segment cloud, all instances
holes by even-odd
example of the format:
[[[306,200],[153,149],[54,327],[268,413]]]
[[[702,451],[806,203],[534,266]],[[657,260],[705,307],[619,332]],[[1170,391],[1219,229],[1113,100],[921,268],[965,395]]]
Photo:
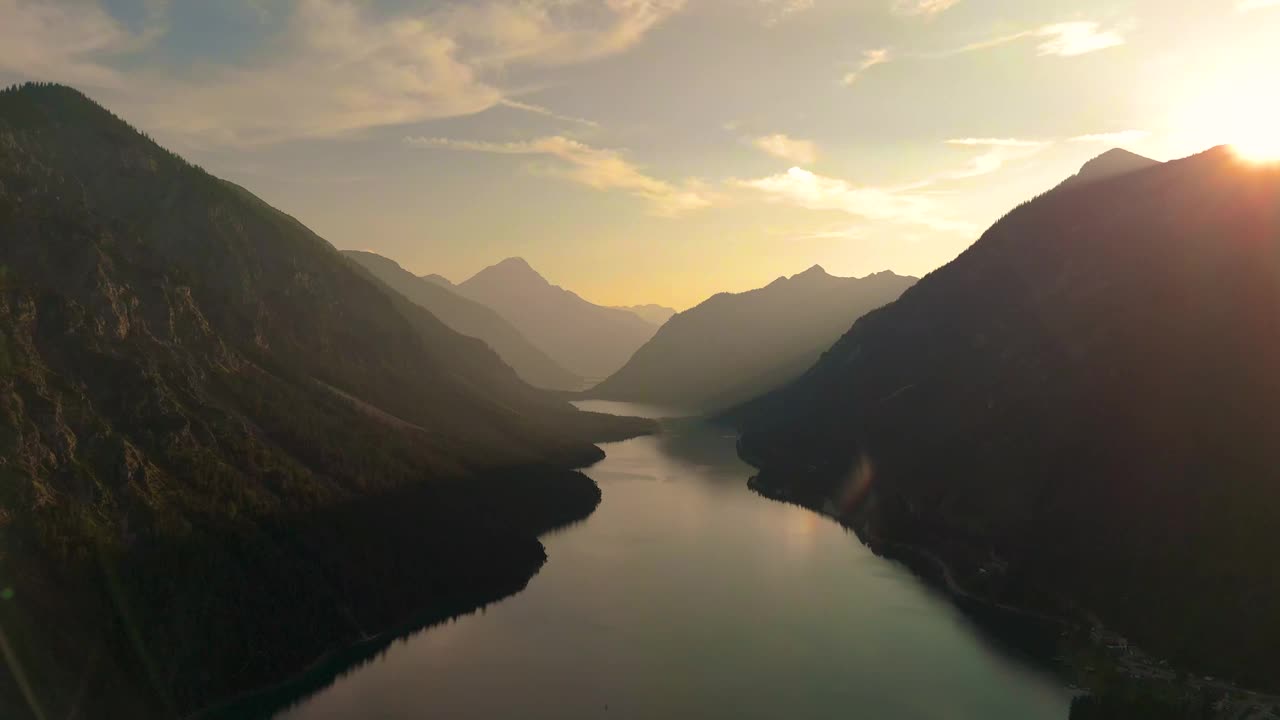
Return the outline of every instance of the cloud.
[[[550,136],[533,140],[501,143],[430,137],[405,137],[406,144],[416,147],[515,155],[538,155],[556,158],[566,167],[559,173],[571,181],[599,190],[619,189],[651,202],[655,214],[671,217],[713,205],[719,198],[701,182],[691,179],[678,186],[647,175],[615,150],[595,148],[563,136]]]
[[[960,54],[994,48],[1027,38],[1040,38],[1041,42],[1037,46],[1037,55],[1045,56],[1073,57],[1123,45],[1126,41],[1117,29],[1103,30],[1101,24],[1093,21],[1076,21],[1044,25],[1037,28],[973,43],[952,51],[930,56],[936,59],[954,56]]]
[[[956,138],[945,141],[947,145],[984,149],[981,154],[970,160],[968,166],[938,173],[917,181],[893,187],[858,186],[842,179],[822,176],[795,166],[785,173],[757,179],[732,181],[736,186],[764,193],[771,202],[814,210],[838,211],[863,219],[925,228],[945,233],[972,234],[978,230],[972,223],[950,219],[942,210],[935,199],[944,192],[933,188],[941,183],[972,178],[996,172],[1013,160],[1029,157],[1052,145],[1052,141],[1005,138]],[[838,234],[847,235],[848,231],[841,230]]]
[[[818,152],[816,144],[811,141],[792,138],[784,134],[774,134],[755,138],[752,142],[754,146],[765,152],[777,157],[802,165],[813,164],[817,159]]]
[[[545,116],[564,121],[583,125],[591,127],[599,127],[599,123],[588,119],[560,114],[542,106],[518,101],[508,98],[504,98],[498,104],[511,108]]]
[[[853,85],[866,71],[875,66],[890,62],[890,51],[887,47],[862,51],[863,57],[856,69],[845,74],[842,81],[846,85]]]
[[[0,0],[0,72],[26,79],[64,82],[103,87],[117,87],[123,84],[123,77],[104,62],[108,57],[142,49],[164,32],[163,5],[148,3],[144,29],[136,33],[129,31],[99,5],[92,2],[76,5],[59,4],[42,0]]]
[[[1280,7],[1280,0],[1238,0],[1236,7],[1237,12],[1247,12],[1262,9],[1276,7]]]
[[[1068,142],[1085,143],[1097,143],[1113,145],[1122,145],[1134,143],[1144,139],[1150,135],[1149,131],[1139,130],[1125,130],[1116,132],[1086,134],[1068,138]]]
[[[894,0],[892,10],[895,14],[907,16],[923,16],[927,18],[933,17],[957,5],[961,0]]]
[[[841,179],[818,175],[798,167],[794,167],[783,173],[758,179],[733,181],[737,186],[763,193],[769,201],[812,210],[838,211],[863,219],[921,226],[944,232],[970,233],[975,229],[971,224],[947,219],[941,216],[935,202],[925,194],[866,186],[858,186]]]
[[[0,71],[83,84],[119,86],[118,103],[140,126],[199,145],[249,146],[290,140],[333,137],[366,129],[476,113],[499,104],[580,124],[592,123],[513,98],[504,85],[513,74],[544,67],[585,62],[626,51],[684,6],[685,0],[480,0],[476,2],[378,6],[358,0],[302,0],[270,7],[281,26],[268,44],[240,59],[178,69],[166,63],[133,63],[129,70],[111,68],[112,57],[147,40],[146,34],[130,33],[94,0],[0,0]],[[248,10],[265,5],[245,4]]]
[[[684,7],[685,0],[490,0],[486,2],[457,4],[427,17],[458,42],[477,67],[503,67],[516,63],[536,65],[561,65],[588,61],[625,51],[641,41],[645,35]]]
[[[1037,46],[1039,56],[1052,55],[1066,57],[1077,56],[1125,44],[1124,38],[1116,30],[1101,30],[1100,23],[1080,21],[1053,24],[1044,26],[1035,31],[1035,37],[1047,38]]]
[[[986,148],[985,152],[971,160],[969,167],[941,174],[935,178],[941,180],[955,180],[971,178],[989,174],[1002,169],[1008,162],[1029,157],[1052,145],[1051,141],[1028,140],[1011,138],[960,138],[947,140],[946,144],[957,146]]]
[[[206,77],[173,83],[169,92],[143,111],[144,124],[219,144],[247,145],[303,138],[330,137],[359,129],[475,113],[499,103],[503,93],[479,77],[474,69],[459,58],[457,42],[420,18],[402,17],[374,19],[358,5],[342,0],[300,0],[289,22],[287,47],[279,56],[251,67],[215,69]]]

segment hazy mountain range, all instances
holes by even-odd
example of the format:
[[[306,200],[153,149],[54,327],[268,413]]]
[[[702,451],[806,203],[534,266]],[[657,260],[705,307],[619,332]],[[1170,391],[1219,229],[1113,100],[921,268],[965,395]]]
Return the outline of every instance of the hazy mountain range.
[[[59,86],[31,85],[0,92],[0,529],[0,575],[8,589],[0,610],[8,672],[0,674],[0,715],[65,718],[86,707],[101,717],[182,716],[216,699],[279,681],[331,650],[392,627],[438,620],[518,590],[544,560],[537,534],[590,513],[600,496],[592,480],[568,470],[603,456],[591,443],[648,431],[650,423],[583,413],[524,383],[482,341],[462,336],[355,264],[296,220],[159,147],[78,92]]]
[[[721,409],[750,399],[791,381],[810,367],[862,314],[896,299],[916,279],[883,272],[861,278],[835,278],[817,266],[788,278],[782,277],[765,287],[742,293],[721,293],[672,318],[620,370],[587,393],[592,397],[643,402],[695,412]]]
[[[655,304],[642,304],[644,305],[620,306],[616,308],[634,313],[643,319],[657,326],[661,326],[677,313],[675,309]]]
[[[584,380],[566,370],[532,344],[514,327],[495,311],[456,292],[451,283],[439,276],[418,277],[400,267],[395,261],[370,252],[344,251],[347,256],[365,268],[383,282],[410,300],[428,310],[441,321],[457,332],[484,341],[525,381],[535,386],[549,389],[574,390],[581,388]]]
[[[1280,517],[1280,374],[1280,167],[1251,165],[1222,148],[1166,164],[1112,152],[1087,165],[1072,181],[1011,211],[954,261],[924,278],[893,304],[864,316],[801,380],[732,414],[743,425],[742,455],[763,470],[753,484],[762,492],[823,510],[857,527],[862,536],[889,553],[907,542],[946,560],[956,581],[998,601],[1100,621],[1146,648],[1198,672],[1268,686],[1280,675],[1280,567],[1274,562],[1275,518]]]
[[[659,327],[630,311],[593,304],[570,291],[550,283],[520,258],[509,258],[483,270],[455,287],[460,294],[494,309],[558,364],[579,376],[589,379],[606,377],[622,366],[641,345],[654,335]]]

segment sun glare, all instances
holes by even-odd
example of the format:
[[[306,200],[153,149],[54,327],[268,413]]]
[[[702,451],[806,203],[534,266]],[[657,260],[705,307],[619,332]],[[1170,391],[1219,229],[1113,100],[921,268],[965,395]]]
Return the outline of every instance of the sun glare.
[[[1266,90],[1271,84],[1271,70],[1280,59],[1280,49],[1269,47],[1264,51],[1251,51],[1223,61],[1209,72],[1183,83],[1180,99],[1173,103],[1178,110],[1172,119],[1171,127],[1184,143],[1180,150],[1193,151],[1217,145],[1229,145],[1240,159],[1258,163],[1277,163],[1280,159],[1280,96]]]
[[[1239,95],[1231,98],[1222,98],[1220,102],[1201,102],[1193,133],[1204,145],[1228,144],[1242,160],[1260,163],[1280,162],[1280,102],[1273,98],[1252,98],[1242,101]]]
[[[1261,163],[1280,163],[1280,128],[1276,129],[1276,134],[1232,141],[1231,147],[1238,156],[1247,161]]]

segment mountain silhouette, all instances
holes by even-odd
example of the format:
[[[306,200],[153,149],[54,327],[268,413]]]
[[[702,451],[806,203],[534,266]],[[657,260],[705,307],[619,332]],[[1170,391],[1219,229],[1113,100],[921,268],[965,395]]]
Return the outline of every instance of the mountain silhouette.
[[[1119,148],[1115,148],[1096,157],[1083,165],[1079,172],[1063,182],[1061,186],[1068,186],[1095,182],[1147,169],[1162,164],[1159,162]]]
[[[491,308],[459,295],[448,282],[438,275],[418,277],[405,270],[394,261],[373,253],[361,251],[344,251],[345,255],[361,265],[385,284],[427,310],[455,331],[486,342],[526,382],[537,387],[560,390],[578,390],[582,385],[582,380],[558,365],[529,341]]]
[[[744,425],[740,453],[763,471],[752,483],[763,493],[823,509],[851,524],[876,545],[890,541],[922,546],[951,565],[954,578],[999,601],[1067,614],[1090,613],[1140,645],[1196,671],[1270,686],[1280,674],[1280,570],[1274,561],[1274,522],[1280,515],[1280,380],[1280,168],[1246,164],[1221,147],[1193,157],[1052,191],[1008,213],[957,259],[923,279],[893,304],[864,316],[808,373],[791,385],[730,414]]]
[[[648,322],[659,327],[677,313],[675,309],[655,304],[641,304],[643,305],[623,306],[617,306],[616,309],[632,312]]]
[[[657,326],[629,311],[592,304],[571,291],[549,283],[522,258],[509,258],[483,270],[456,287],[460,293],[497,311],[535,345],[563,367],[584,378],[603,378],[620,368],[657,330]]]
[[[593,397],[644,402],[698,412],[713,411],[741,403],[797,378],[863,314],[894,300],[916,280],[885,271],[862,278],[835,278],[817,266],[788,278],[780,278],[763,288],[737,294],[721,293],[670,319],[649,342],[639,349],[624,367],[588,393]]]
[[[646,431],[648,423],[585,414],[523,383],[483,342],[460,335],[350,261],[292,217],[166,151],[76,91],[60,86],[30,84],[0,92],[0,522],[5,666],[0,672],[0,707],[5,717],[66,717],[90,710],[97,717],[178,717],[215,701],[283,680],[327,652],[387,631],[441,620],[517,591],[545,559],[538,534],[592,512],[600,493],[587,477],[567,470],[603,456],[591,443]]]
[[[420,276],[420,279],[428,281],[437,285],[450,288],[454,287],[454,284],[446,278],[438,274],[428,274]]]

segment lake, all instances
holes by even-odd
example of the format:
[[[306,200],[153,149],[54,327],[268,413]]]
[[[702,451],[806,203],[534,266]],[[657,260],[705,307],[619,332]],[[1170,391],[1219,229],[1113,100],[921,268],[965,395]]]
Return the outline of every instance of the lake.
[[[864,718],[868,720],[1066,720],[1072,692],[1051,671],[1001,644],[901,565],[874,555],[852,534],[828,518],[801,508],[764,499],[746,488],[752,469],[735,457],[735,438],[722,429],[691,420],[668,421],[666,434],[604,445],[609,457],[586,471],[603,489],[603,502],[584,522],[543,537],[550,559],[524,591],[484,610],[409,636],[278,716],[283,720],[451,718]],[[578,403],[583,409],[662,417],[663,409],[595,401]]]

